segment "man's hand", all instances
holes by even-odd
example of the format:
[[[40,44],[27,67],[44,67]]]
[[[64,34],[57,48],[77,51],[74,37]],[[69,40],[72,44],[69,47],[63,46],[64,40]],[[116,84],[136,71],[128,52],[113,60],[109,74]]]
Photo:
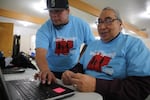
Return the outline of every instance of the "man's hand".
[[[72,84],[71,79],[73,77],[70,77],[76,73],[73,72],[68,70],[66,71],[62,74],[62,77],[61,77],[64,84],[67,85],[71,85]]]
[[[78,90],[82,92],[94,92],[96,87],[96,78],[92,77],[91,76],[79,73],[72,75],[71,78],[72,76],[71,81],[74,87]]]
[[[45,71],[40,71],[40,72],[35,74],[34,77],[36,80],[39,79],[43,85],[44,84],[46,83],[47,84],[51,84],[52,80],[54,82],[56,82],[56,78],[53,73],[49,70],[43,70]]]

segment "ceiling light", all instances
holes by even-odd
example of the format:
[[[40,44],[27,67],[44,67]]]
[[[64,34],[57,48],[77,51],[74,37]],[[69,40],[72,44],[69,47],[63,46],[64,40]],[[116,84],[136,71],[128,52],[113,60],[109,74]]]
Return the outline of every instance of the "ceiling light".
[[[46,0],[41,0],[41,1],[33,5],[34,9],[42,13],[45,13],[47,11],[43,9],[47,8],[46,7]]]
[[[150,5],[148,8],[147,6],[147,11],[146,12],[150,14]]]
[[[145,18],[150,18],[150,12],[146,12],[148,11],[142,13],[141,12],[140,17]]]
[[[147,7],[147,8],[146,12],[149,17],[150,17],[150,7]]]
[[[149,5],[146,9],[146,11],[145,11],[139,15],[141,16],[139,17],[146,18],[150,18],[150,7]]]

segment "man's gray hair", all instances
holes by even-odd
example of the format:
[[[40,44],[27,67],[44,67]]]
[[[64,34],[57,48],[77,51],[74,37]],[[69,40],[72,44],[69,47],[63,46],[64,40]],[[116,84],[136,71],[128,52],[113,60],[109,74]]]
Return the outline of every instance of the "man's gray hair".
[[[105,7],[105,9],[104,7],[102,11],[107,10],[112,10],[115,14],[115,15],[120,22],[122,23],[122,21],[119,11],[116,9],[114,9],[110,7]]]

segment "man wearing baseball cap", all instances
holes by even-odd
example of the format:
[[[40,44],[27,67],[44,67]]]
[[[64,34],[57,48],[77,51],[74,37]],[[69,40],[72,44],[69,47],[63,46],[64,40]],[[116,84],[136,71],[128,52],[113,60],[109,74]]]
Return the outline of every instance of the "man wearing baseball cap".
[[[47,6],[46,10],[50,11],[49,12],[50,19],[45,22],[38,30],[36,34],[36,62],[40,70],[40,72],[36,74],[35,73],[35,78],[39,78],[44,85],[47,81],[49,85],[52,81],[56,81],[56,77],[60,79],[63,72],[74,67],[74,65],[78,63],[78,61],[80,54],[80,50],[81,44],[85,43],[87,46],[91,41],[95,40],[95,39],[92,33],[88,24],[84,21],[79,18],[76,17],[71,15],[70,12],[68,0],[47,0]]]
[[[47,0],[47,8],[45,9],[50,10],[55,10],[68,9],[69,7],[69,5],[68,0]]]

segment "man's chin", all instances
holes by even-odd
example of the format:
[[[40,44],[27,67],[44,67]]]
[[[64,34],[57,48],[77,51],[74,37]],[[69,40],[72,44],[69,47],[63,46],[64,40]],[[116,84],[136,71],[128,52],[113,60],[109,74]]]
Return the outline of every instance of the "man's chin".
[[[103,33],[105,34],[101,34],[100,37],[104,39],[107,38],[107,34]]]
[[[58,26],[62,25],[62,23],[53,23],[54,26]]]

